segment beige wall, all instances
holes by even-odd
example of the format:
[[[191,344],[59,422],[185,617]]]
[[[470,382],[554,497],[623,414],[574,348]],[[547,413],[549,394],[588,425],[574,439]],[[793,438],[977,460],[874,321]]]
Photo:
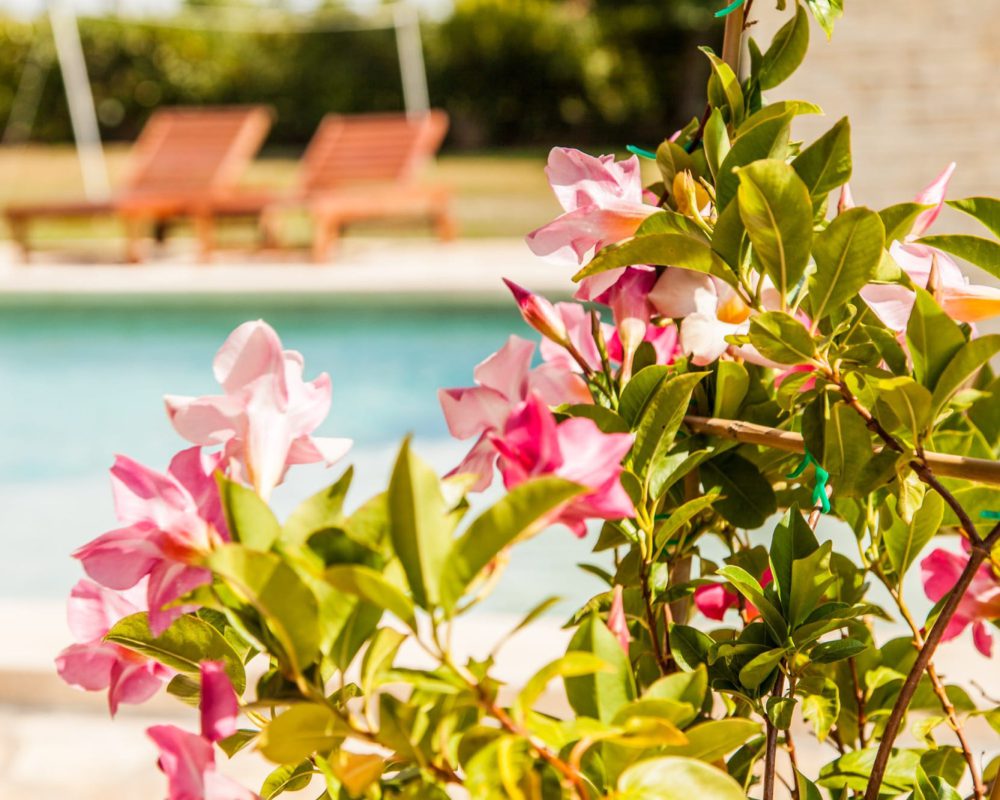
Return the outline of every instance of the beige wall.
[[[855,176],[850,183],[857,203],[878,207],[909,198],[953,159],[959,164],[949,193],[952,198],[977,194],[1000,194],[1000,0],[845,0],[846,12],[829,43],[820,29],[814,26],[807,60],[789,81],[768,93],[769,99],[803,99],[818,103],[826,113],[826,118],[801,117],[793,133],[808,142],[844,114],[851,116]],[[774,0],[758,0],[753,14],[761,20],[750,32],[763,47],[788,14],[774,11]]]

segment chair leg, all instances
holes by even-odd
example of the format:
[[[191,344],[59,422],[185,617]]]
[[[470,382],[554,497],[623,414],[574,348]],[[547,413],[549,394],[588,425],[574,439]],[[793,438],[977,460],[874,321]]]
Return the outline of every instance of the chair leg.
[[[215,220],[213,215],[209,212],[195,215],[194,221],[196,234],[198,242],[198,256],[200,262],[206,264],[211,262],[215,241]]]
[[[314,221],[313,226],[314,230],[312,248],[312,259],[314,263],[319,264],[327,261],[331,248],[339,241],[341,228],[341,221],[337,216],[323,215],[314,215]]]
[[[125,256],[126,263],[133,264],[137,264],[142,262],[142,221],[139,217],[128,215],[123,218],[126,239]]]
[[[441,242],[449,242],[457,239],[457,224],[447,204],[443,204],[434,211],[432,218],[434,231]]]
[[[279,215],[276,211],[264,209],[259,216],[258,224],[260,233],[260,247],[263,249],[274,249],[280,247],[281,236],[280,235],[280,222]]]
[[[23,263],[30,263],[30,246],[28,234],[28,220],[25,218],[12,218],[8,217],[8,225],[11,238],[18,248]]]

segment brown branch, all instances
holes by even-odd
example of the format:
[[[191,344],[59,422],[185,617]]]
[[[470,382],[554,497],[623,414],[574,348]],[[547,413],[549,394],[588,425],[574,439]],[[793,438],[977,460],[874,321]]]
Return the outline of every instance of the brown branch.
[[[689,415],[684,418],[685,425],[694,433],[710,435],[784,451],[802,454],[806,451],[802,436],[797,433],[742,421]],[[923,454],[923,463],[937,476],[958,478],[993,485],[1000,485],[1000,462],[991,460],[938,453],[928,451]]]
[[[785,731],[785,739],[786,747],[792,771],[792,777],[791,790],[792,800],[800,800],[798,777],[799,772],[795,745],[790,729]]]
[[[848,661],[851,678],[853,686],[853,691],[857,709],[858,738],[861,749],[864,749],[867,745],[865,729],[867,722],[865,710],[865,699],[858,673],[855,658],[851,657]],[[848,638],[845,633],[842,638]]]
[[[776,769],[776,761],[778,730],[765,712],[766,740],[763,785],[763,800],[773,800]],[[772,694],[774,696],[780,696],[783,690],[784,682],[784,674],[779,672]]]
[[[1000,537],[1000,524],[997,524],[981,543],[973,544],[969,559],[955,586],[948,595],[906,678],[887,721],[863,800],[877,800],[894,743],[898,735],[904,716],[922,675],[926,670],[943,635],[976,573]]]
[[[644,558],[640,558],[639,571],[646,620],[653,649],[653,654],[662,675],[671,673],[668,657],[664,651],[659,635],[650,583],[649,565]]]

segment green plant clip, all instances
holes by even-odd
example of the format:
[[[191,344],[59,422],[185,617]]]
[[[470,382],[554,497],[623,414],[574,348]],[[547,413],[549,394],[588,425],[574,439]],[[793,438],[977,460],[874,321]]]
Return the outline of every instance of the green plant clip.
[[[734,11],[743,5],[744,0],[734,0],[728,6],[714,13],[714,18],[721,18],[726,16]]]
[[[991,520],[1000,520],[1000,511],[992,510],[985,510],[980,512],[980,517],[984,519]]]
[[[656,154],[653,152],[631,144],[626,146],[626,150],[631,153],[640,157],[656,161]]]
[[[830,513],[831,507],[826,491],[829,478],[829,473],[824,469],[807,449],[802,460],[793,472],[785,476],[790,479],[799,478],[810,464],[814,466],[815,480],[812,496],[813,506],[819,504],[823,513]]]

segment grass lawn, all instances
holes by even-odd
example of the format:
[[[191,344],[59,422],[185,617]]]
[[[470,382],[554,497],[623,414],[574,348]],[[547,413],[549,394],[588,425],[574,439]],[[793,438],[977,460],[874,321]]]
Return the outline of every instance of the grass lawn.
[[[546,222],[560,211],[543,174],[545,152],[530,155],[499,153],[444,156],[428,170],[428,179],[450,185],[455,193],[454,209],[463,237],[520,236]],[[67,146],[20,146],[0,149],[0,207],[12,202],[42,200],[69,200],[83,197],[82,182],[74,148]],[[100,239],[120,236],[120,226],[112,219],[40,222],[32,226],[32,239],[45,246],[58,240]],[[249,187],[291,189],[295,184],[297,162],[294,156],[271,155],[259,158],[249,169],[244,182]],[[127,167],[128,145],[107,146],[106,155],[112,186],[118,185]],[[415,228],[381,224],[363,227],[364,231],[380,234],[425,235]],[[304,243],[308,236],[305,219],[289,219],[288,236],[296,243]],[[252,242],[253,230],[249,224],[237,224],[238,228],[228,232],[228,237]],[[0,236],[7,236],[0,222]]]

